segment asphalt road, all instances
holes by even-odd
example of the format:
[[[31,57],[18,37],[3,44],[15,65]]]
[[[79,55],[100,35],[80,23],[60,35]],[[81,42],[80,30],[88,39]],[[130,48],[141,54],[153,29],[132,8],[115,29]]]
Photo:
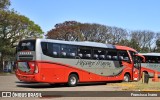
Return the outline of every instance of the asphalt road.
[[[0,75],[0,91],[28,91],[32,92],[37,91],[82,91],[81,93],[85,92],[86,91],[121,91],[121,87],[115,86],[109,86],[105,84],[107,83],[103,83],[85,84],[80,84],[76,87],[68,87],[65,85],[52,86],[46,83],[28,83],[22,82],[17,79],[15,75],[11,74],[13,75],[4,75],[6,76]],[[133,100],[137,99],[144,100],[159,100],[160,98],[158,97],[150,98],[152,97],[147,98],[141,97],[132,97],[134,98],[128,97],[130,98],[126,97],[45,97],[41,98],[15,98],[21,100],[21,99],[25,99],[25,100],[29,99],[33,99],[33,100],[37,99],[50,100],[52,99],[57,100],[66,100],[64,99],[71,100],[76,100],[74,99],[83,100],[96,100],[94,99],[101,100],[117,100],[115,99],[124,100],[129,100],[127,99]],[[1,99],[8,100],[14,99],[12,98],[0,98]]]
[[[13,73],[12,75],[2,76],[0,76],[0,91],[18,91],[16,90],[21,91],[96,91],[94,90],[99,91],[117,91],[122,89],[119,87],[113,86],[115,87],[107,86],[106,83],[97,83],[81,84],[77,85],[79,86],[73,87],[69,87],[65,85],[61,84],[63,85],[52,86],[47,83],[28,83],[19,81]]]

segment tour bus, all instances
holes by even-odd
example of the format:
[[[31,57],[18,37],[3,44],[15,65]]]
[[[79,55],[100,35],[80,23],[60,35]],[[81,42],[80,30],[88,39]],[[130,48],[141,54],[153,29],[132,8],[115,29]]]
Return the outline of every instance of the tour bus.
[[[157,72],[159,78],[160,76],[160,53],[139,53],[144,56],[146,60],[144,61],[146,62],[142,62],[141,66],[143,66],[141,69],[142,73],[143,71],[144,73],[149,75],[149,77],[154,77],[155,72]]]
[[[120,46],[116,45],[93,42],[84,41],[84,42],[71,41],[67,41],[47,39],[27,39],[19,42],[17,47],[16,64],[16,74],[17,78],[21,81],[30,82],[39,82],[48,83],[52,85],[54,84],[65,83],[69,86],[75,86],[79,83],[90,82],[98,82],[119,81],[137,81],[140,79],[141,69],[141,61],[145,59],[143,56],[138,54],[136,50],[125,46]]]

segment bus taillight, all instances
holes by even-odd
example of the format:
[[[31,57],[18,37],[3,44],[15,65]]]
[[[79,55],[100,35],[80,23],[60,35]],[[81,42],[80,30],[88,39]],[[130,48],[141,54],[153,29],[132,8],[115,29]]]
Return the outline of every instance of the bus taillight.
[[[38,73],[38,67],[36,63],[35,66],[35,71],[33,72]]]
[[[38,73],[38,67],[36,63],[37,62],[29,62],[30,72],[33,73]]]

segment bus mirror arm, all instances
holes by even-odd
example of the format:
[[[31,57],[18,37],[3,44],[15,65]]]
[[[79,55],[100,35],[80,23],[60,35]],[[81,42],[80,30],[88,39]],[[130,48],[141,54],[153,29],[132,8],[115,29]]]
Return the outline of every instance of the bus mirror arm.
[[[143,62],[145,62],[145,57],[141,55],[137,54],[134,55],[137,56],[142,59],[139,59]]]

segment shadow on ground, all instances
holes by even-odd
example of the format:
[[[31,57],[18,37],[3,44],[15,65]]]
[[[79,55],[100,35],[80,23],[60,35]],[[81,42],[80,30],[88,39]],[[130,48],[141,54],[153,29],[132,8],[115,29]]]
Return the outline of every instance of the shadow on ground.
[[[15,86],[23,88],[35,88],[39,89],[46,88],[59,88],[68,87],[67,84],[53,84],[51,85],[47,83],[33,83],[18,81],[14,82],[18,85]],[[105,85],[108,83],[104,82],[100,82],[96,83],[80,83],[77,85],[78,87],[85,86],[94,86],[101,85]]]

